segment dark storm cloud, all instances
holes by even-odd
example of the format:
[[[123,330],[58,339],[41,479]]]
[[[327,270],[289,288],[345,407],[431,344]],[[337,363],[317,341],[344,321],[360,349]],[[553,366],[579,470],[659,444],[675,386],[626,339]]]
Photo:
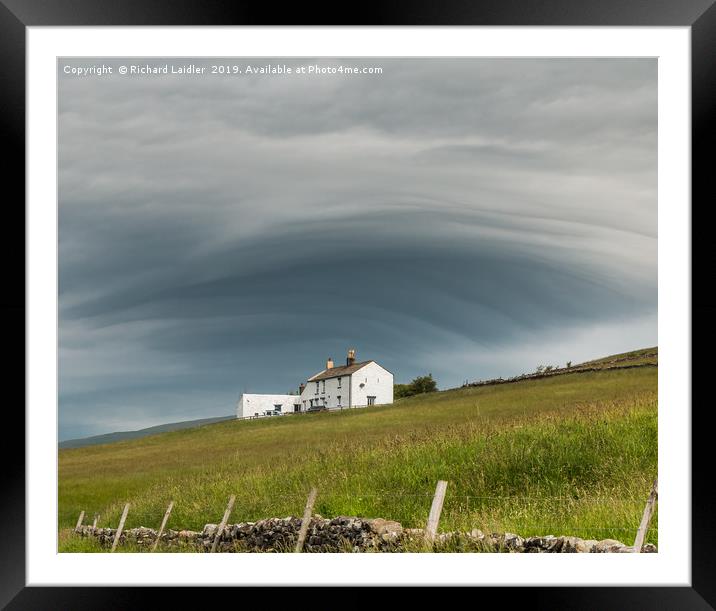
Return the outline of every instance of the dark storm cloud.
[[[444,387],[475,378],[516,373],[551,360],[574,360],[656,343],[656,61],[646,60],[381,60],[320,60],[320,64],[382,64],[385,74],[372,76],[70,77],[61,68],[87,62],[59,61],[60,428],[63,437],[229,413],[241,391],[285,392],[320,368],[327,355],[340,360],[346,347],[356,346],[361,358],[376,358],[402,381],[430,370]]]

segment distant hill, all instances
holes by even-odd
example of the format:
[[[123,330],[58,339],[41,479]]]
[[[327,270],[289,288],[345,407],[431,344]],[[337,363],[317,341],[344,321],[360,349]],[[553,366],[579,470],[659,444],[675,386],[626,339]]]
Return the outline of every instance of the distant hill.
[[[105,444],[139,438],[155,434],[168,432],[197,427],[224,421],[226,420],[235,419],[234,415],[225,416],[170,423],[155,426],[133,431],[122,431],[76,439],[66,440],[58,443],[60,449],[76,448],[93,445]]]

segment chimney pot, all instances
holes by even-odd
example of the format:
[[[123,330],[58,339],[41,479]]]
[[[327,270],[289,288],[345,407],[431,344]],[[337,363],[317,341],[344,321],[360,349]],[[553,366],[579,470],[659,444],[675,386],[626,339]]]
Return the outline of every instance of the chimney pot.
[[[329,357],[326,362],[326,369],[331,369],[334,367],[334,363],[332,359],[332,357]]]
[[[347,358],[346,362],[347,366],[354,364],[355,360],[355,349],[349,349],[348,351]]]

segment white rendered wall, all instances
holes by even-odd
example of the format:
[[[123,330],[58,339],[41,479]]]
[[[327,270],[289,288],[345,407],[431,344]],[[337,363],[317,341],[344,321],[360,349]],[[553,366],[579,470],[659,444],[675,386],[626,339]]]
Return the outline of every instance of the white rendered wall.
[[[376,363],[372,362],[354,373],[351,377],[351,407],[363,407],[368,405],[368,396],[376,396],[374,405],[393,404],[393,375],[388,371]]]
[[[349,406],[349,397],[350,375],[345,375],[340,377],[340,387],[339,384],[339,378],[332,378],[325,380],[325,392],[320,395],[326,397],[326,406],[332,409]],[[338,398],[340,396],[340,402]]]
[[[300,396],[301,401],[303,410],[307,410],[311,405],[311,400],[319,398],[322,395],[318,394],[315,394],[316,384],[315,382],[307,382],[306,386]],[[319,383],[319,392],[320,390],[320,381]]]
[[[345,374],[341,379],[340,388],[338,378],[331,378],[318,381],[318,390],[315,381],[306,383],[306,387],[301,395],[302,407],[305,400],[305,410],[311,406],[310,400],[314,400],[314,405],[324,406],[323,400],[325,399],[325,406],[332,409],[342,406],[348,407],[349,384],[350,376]],[[339,405],[338,400],[339,395],[341,398],[341,405]]]
[[[274,410],[276,405],[281,405],[282,414],[294,413],[294,404],[299,402],[300,398],[296,395],[280,395],[258,394],[243,394],[240,399],[237,405],[237,418],[242,418],[255,415],[257,413],[262,417],[267,410]]]

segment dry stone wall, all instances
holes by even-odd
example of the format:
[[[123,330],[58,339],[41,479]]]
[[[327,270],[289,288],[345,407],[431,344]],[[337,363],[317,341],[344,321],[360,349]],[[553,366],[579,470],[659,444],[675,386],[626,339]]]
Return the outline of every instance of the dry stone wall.
[[[403,529],[400,523],[379,518],[369,519],[343,516],[330,519],[314,516],[311,520],[304,546],[304,552],[389,552],[414,551],[424,537],[423,529]],[[523,537],[509,533],[486,534],[476,529],[468,533],[440,533],[434,543],[436,550],[443,548],[452,551],[488,551],[518,553],[627,553],[635,550],[612,538],[599,541],[566,536]],[[217,547],[218,552],[293,552],[301,523],[301,518],[287,517],[227,525],[220,537]],[[218,528],[217,524],[207,524],[201,532],[186,530],[167,530],[161,535],[162,542],[170,551],[172,547],[190,547],[198,551],[210,551]],[[140,527],[122,531],[119,544],[129,543],[150,548],[154,543],[158,534],[153,528]],[[101,545],[111,548],[116,529],[81,526],[77,531],[81,536],[96,537]],[[657,552],[655,545],[646,544],[641,552]]]
[[[637,368],[643,368],[658,367],[657,363],[643,363],[628,365],[607,365],[599,367],[595,367],[575,366],[567,368],[559,368],[539,373],[529,373],[507,378],[500,378],[463,383],[462,388],[467,388],[508,384],[525,380],[534,380],[563,375],[568,374],[575,374],[599,372],[615,370],[625,370]],[[612,362],[615,362],[629,359],[620,359]],[[655,356],[653,355],[644,355],[644,357]]]

